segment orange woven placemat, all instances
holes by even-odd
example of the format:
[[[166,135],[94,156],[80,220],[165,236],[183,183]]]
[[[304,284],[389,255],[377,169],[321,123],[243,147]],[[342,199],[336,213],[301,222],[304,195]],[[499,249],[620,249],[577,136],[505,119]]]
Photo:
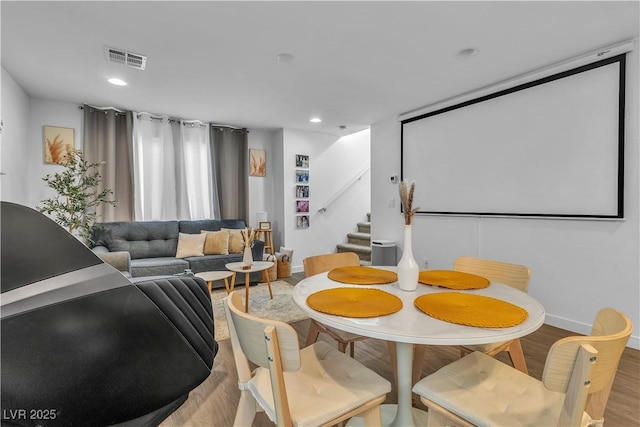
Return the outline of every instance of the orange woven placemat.
[[[363,318],[368,317],[375,317],[392,314],[402,309],[403,305],[401,300],[396,296],[384,291],[378,289],[364,288],[345,288],[334,288],[316,292],[308,296],[306,301],[308,306],[317,311],[329,314],[347,317]]]
[[[372,285],[377,284],[385,284],[392,283],[398,280],[396,272],[364,266],[348,266],[331,269],[328,274],[328,278],[335,281],[343,283],[354,284]]]
[[[468,273],[458,271],[446,270],[426,270],[420,272],[418,281],[423,284],[437,286],[452,289],[464,290],[469,289],[479,289],[489,287],[490,281],[483,277]]]
[[[503,328],[515,326],[525,321],[528,316],[528,312],[522,308],[507,302],[495,298],[458,292],[444,292],[440,293],[423,295],[415,299],[414,303],[417,308],[428,315],[443,321],[470,326],[492,328]]]

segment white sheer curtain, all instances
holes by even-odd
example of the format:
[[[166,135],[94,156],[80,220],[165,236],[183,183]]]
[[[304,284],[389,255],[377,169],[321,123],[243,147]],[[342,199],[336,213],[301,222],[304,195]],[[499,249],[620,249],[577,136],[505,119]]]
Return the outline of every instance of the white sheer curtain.
[[[179,188],[179,219],[201,219],[213,217],[212,193],[212,179],[210,159],[210,142],[208,125],[197,122],[181,121],[180,130],[180,136],[178,143],[180,154],[175,157],[180,160],[179,168],[181,172],[178,180],[181,184]]]
[[[135,204],[135,220],[205,219],[213,217],[209,134],[208,125],[195,122],[171,120],[166,116],[160,117],[152,116],[146,113],[136,113],[134,117],[134,178],[136,191]]]
[[[134,117],[134,164],[135,200],[135,218],[140,221],[151,220],[164,220],[177,219],[177,209],[175,167],[175,153],[171,125],[167,116],[158,119],[145,113],[136,113]]]

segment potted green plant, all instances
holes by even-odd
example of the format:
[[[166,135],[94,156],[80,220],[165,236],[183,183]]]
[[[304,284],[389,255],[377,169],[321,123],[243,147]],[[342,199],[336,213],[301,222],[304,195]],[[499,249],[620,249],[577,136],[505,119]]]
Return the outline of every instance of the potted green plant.
[[[46,175],[43,179],[49,187],[57,191],[57,197],[42,200],[43,205],[37,208],[40,212],[48,215],[55,221],[81,240],[85,242],[90,242],[92,229],[97,219],[96,207],[104,204],[116,206],[117,202],[108,198],[114,192],[110,189],[98,190],[98,186],[102,179],[98,169],[102,163],[90,163],[85,160],[82,151],[73,149],[67,156],[66,162],[61,165],[65,168],[60,172]]]

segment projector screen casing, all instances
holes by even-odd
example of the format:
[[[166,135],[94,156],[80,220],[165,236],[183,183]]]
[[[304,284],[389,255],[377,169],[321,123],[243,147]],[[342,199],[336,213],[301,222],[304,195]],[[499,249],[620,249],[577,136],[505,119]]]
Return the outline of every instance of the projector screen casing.
[[[622,54],[401,121],[401,177],[416,182],[414,204],[422,209],[417,213],[451,215],[582,218],[623,218],[624,154],[625,55]]]

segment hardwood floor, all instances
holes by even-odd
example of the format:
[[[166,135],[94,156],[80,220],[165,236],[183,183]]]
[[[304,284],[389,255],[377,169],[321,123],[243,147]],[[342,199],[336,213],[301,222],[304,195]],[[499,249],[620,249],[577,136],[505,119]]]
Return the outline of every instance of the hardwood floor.
[[[173,414],[160,425],[167,427],[172,426],[194,427],[203,426],[232,426],[239,397],[236,371],[229,339],[219,342],[220,348],[215,360],[211,376],[190,394],[189,399]],[[640,426],[640,350],[626,348],[622,356],[605,415],[605,427],[631,427]],[[540,380],[548,350],[553,343],[561,338],[575,334],[549,325],[545,325],[537,331],[521,340],[530,375]],[[393,373],[390,366],[386,342],[373,339],[356,342],[355,358],[384,377],[393,382]],[[421,376],[425,376],[460,357],[458,351],[450,347],[431,346],[425,353]],[[300,336],[301,343],[305,342],[309,319],[292,324]],[[266,415],[258,413],[254,421],[254,427],[273,426]],[[397,403],[397,392],[394,386],[385,403]],[[304,276],[300,273],[295,273],[287,282],[295,284]],[[506,354],[500,354],[497,358],[509,364]],[[331,343],[332,339],[321,333],[321,339]]]

